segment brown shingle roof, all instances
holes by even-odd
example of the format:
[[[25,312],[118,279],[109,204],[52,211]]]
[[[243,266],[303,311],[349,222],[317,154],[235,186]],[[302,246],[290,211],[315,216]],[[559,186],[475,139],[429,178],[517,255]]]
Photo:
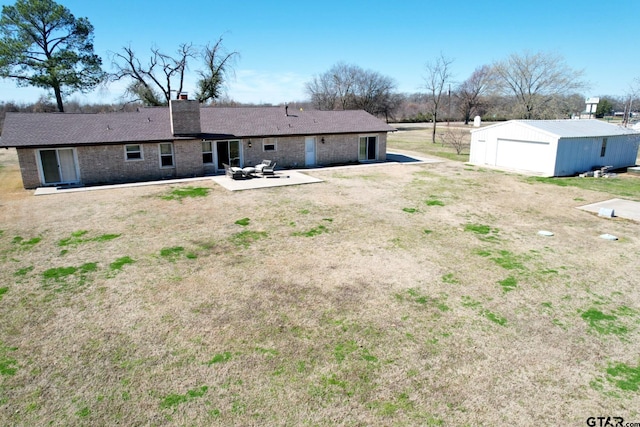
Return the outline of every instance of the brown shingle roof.
[[[5,119],[3,130],[2,146],[17,147],[59,145],[75,145],[105,143],[113,143],[131,141],[147,141],[170,140],[174,139],[171,134],[168,109],[162,108],[148,108],[137,112],[93,114],[43,113],[7,113]]]
[[[0,147],[12,147],[76,145],[130,142],[161,141],[179,139],[171,134],[169,108],[142,108],[139,112],[92,114],[44,113],[7,113],[5,120]],[[275,137],[279,136],[382,132],[394,131],[392,127],[364,111],[359,110],[341,111],[320,111],[316,110],[290,111],[287,116],[283,107],[235,107],[231,108],[211,107],[204,107],[200,109],[202,137],[212,138]]]
[[[278,107],[241,107],[237,108],[201,108],[202,133],[215,134],[219,133],[241,137],[308,135],[371,132],[383,132],[394,131],[392,127],[364,111],[360,110],[334,111],[325,111],[313,110],[295,111],[289,110],[289,115],[285,114],[284,108]]]

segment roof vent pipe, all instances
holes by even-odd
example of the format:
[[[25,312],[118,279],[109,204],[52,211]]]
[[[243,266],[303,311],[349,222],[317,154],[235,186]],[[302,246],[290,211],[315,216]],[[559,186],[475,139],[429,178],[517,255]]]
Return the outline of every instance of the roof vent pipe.
[[[285,115],[288,116],[288,105],[285,104]]]

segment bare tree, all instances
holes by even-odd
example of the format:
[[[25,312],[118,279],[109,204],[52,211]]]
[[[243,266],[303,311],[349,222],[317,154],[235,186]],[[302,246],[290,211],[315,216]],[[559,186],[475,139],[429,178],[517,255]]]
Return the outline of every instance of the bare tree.
[[[358,109],[362,109],[372,114],[376,115],[383,114],[387,115],[393,111],[393,92],[395,88],[395,83],[392,79],[374,71],[366,70],[360,70],[356,76],[356,83],[353,90],[353,106]]]
[[[338,95],[331,75],[326,73],[318,76],[314,76],[312,80],[306,83],[306,92],[310,95],[313,106],[320,110],[333,110],[336,106]]]
[[[457,87],[455,95],[458,100],[458,107],[463,118],[465,124],[469,124],[472,113],[481,105],[482,97],[486,92],[490,86],[491,80],[491,67],[486,64],[475,69],[471,76]]]
[[[379,110],[376,114],[380,116],[384,116],[386,122],[389,123],[390,120],[397,120],[397,114],[401,107],[404,101],[404,97],[398,93],[391,93],[379,104]]]
[[[495,63],[493,69],[497,79],[497,84],[502,93],[514,96],[520,108],[520,115],[526,119],[533,119],[541,117],[545,106],[553,100],[555,96],[570,94],[586,87],[585,83],[580,80],[584,72],[571,69],[561,56],[540,52],[533,54],[526,52],[522,55],[514,54],[510,55],[506,60]]]
[[[623,126],[628,126],[633,112],[633,104],[636,99],[640,93],[640,78],[636,78],[630,86],[625,97],[624,105]]]
[[[461,155],[464,150],[470,146],[470,136],[469,131],[465,129],[455,128],[450,128],[443,136],[443,140],[446,145],[453,147],[458,155]]]
[[[143,65],[131,47],[123,47],[123,53],[114,53],[112,63],[116,71],[111,76],[112,81],[127,79],[132,81],[127,90],[128,94],[138,99],[148,106],[167,105],[171,97],[171,92],[176,92],[176,99],[183,89],[185,75],[189,59],[194,57],[195,53],[191,44],[180,44],[175,56],[171,56],[162,52],[157,48],[152,48],[148,62]]]
[[[354,65],[345,64],[341,62],[334,66],[329,72],[334,83],[338,101],[342,110],[349,109],[350,104],[353,102],[354,94],[354,87],[356,84],[360,68]]]
[[[575,93],[572,94],[556,95],[552,97],[548,103],[544,105],[538,113],[536,118],[547,119],[564,119],[571,118],[574,114],[579,113],[585,109],[585,100],[583,95]]]
[[[314,76],[312,80],[306,84],[306,89],[311,98],[313,104],[317,109],[328,110],[339,109],[343,110],[354,109],[362,109],[374,115],[393,115],[393,111],[397,106],[397,99],[393,97],[396,84],[392,79],[372,70],[365,70],[358,66],[339,62],[326,72],[318,76]]]
[[[431,113],[433,122],[432,137],[432,143],[436,143],[436,127],[438,114],[440,110],[444,89],[447,84],[451,83],[452,75],[450,67],[454,60],[445,57],[442,53],[437,57],[435,61],[427,63],[425,67],[427,73],[424,77],[425,83],[425,87],[430,97],[430,105],[429,112]]]
[[[232,70],[233,61],[239,56],[239,52],[227,52],[224,48],[222,42],[222,36],[212,45],[207,45],[202,52],[202,58],[206,67],[204,71],[198,71],[200,78],[197,82],[197,89],[194,97],[201,102],[205,102],[218,99],[222,96],[223,87],[228,75]]]
[[[346,110],[350,108],[354,98],[354,88],[357,82],[358,76],[361,70],[358,66],[347,64],[343,62],[339,62],[326,72],[320,75],[314,77],[311,81],[306,84],[306,89],[317,108],[329,110],[338,109]]]

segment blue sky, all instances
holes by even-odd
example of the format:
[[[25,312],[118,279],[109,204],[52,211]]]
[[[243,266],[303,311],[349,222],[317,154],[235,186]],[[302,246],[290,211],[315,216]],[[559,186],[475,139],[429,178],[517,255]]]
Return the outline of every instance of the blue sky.
[[[637,20],[640,16],[640,1],[631,0],[619,2],[559,0],[435,1],[430,0],[366,1],[332,0],[315,1],[295,0],[212,0],[208,1],[128,0],[58,0],[77,17],[87,17],[95,28],[95,52],[102,57],[106,71],[111,71],[110,53],[129,45],[144,58],[152,45],[166,52],[174,52],[181,42],[202,46],[223,35],[225,47],[240,53],[234,78],[228,83],[228,97],[241,102],[277,104],[305,99],[304,83],[341,61],[376,71],[395,80],[399,92],[419,92],[424,85],[425,65],[441,53],[454,60],[452,67],[456,81],[465,80],[476,67],[506,58],[509,54],[541,51],[561,55],[571,68],[584,71],[583,79],[591,84],[583,96],[625,95],[635,78],[640,77],[640,57],[635,46]],[[31,88],[16,88],[14,81],[0,80],[0,101],[32,102],[45,91]],[[96,91],[88,96],[73,95],[69,98],[89,102],[110,102],[120,95],[123,86],[113,85],[107,90]],[[0,5],[9,5],[15,2],[0,0]]]

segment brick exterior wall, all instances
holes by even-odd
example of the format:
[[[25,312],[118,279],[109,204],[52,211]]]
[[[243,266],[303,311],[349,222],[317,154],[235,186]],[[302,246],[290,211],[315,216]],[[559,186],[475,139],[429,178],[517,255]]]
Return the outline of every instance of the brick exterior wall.
[[[186,177],[202,176],[207,172],[202,162],[202,146],[200,140],[181,140],[173,142],[174,160],[174,167],[160,167],[159,143],[88,146],[75,147],[76,155],[80,172],[80,182],[85,185],[134,182]],[[37,158],[37,149],[23,149],[17,148],[24,188],[35,188],[42,185],[38,171]],[[125,151],[125,145],[140,145],[142,150],[142,160],[126,160]]]
[[[35,188],[41,185],[40,180],[37,163],[36,150],[27,148],[17,148],[17,153],[22,177],[23,185],[25,189]]]
[[[379,134],[378,135],[378,161],[382,161],[383,162],[387,160],[386,156],[387,150],[387,133],[381,133]]]
[[[111,145],[78,147],[77,150],[81,181],[86,185],[106,183],[145,181],[200,176],[204,175],[204,169],[202,161],[202,146],[200,140],[180,140],[173,143],[174,167],[161,167],[160,162],[159,143],[147,143],[141,144],[143,159],[125,161],[125,145]]]
[[[77,148],[77,154],[80,171],[80,178],[82,183],[87,185],[107,183],[117,183],[171,178],[175,177],[175,168],[160,168],[159,151],[159,144],[140,144],[142,151],[142,159],[125,161],[125,145],[86,146]]]
[[[256,138],[251,140],[252,147],[248,147],[248,140],[243,140],[244,160],[245,166],[252,166],[260,163],[264,158],[277,162],[277,167],[288,168],[303,168],[305,164],[305,136],[299,137],[289,137],[267,138],[269,142],[276,141],[276,151],[263,151],[263,144],[266,139]],[[339,135],[332,135],[316,136],[316,165],[321,166],[358,162],[359,144],[359,136],[371,136],[372,134],[343,134]],[[377,133],[378,143],[377,161],[386,161],[386,147],[387,133]],[[320,141],[324,138],[324,144]]]
[[[205,175],[205,168],[203,164],[202,148],[202,144],[201,140],[187,140],[183,141],[176,141],[174,144],[174,157],[176,170],[175,171],[177,177],[193,177]]]
[[[76,156],[80,173],[80,183],[86,185],[143,181],[202,176],[216,172],[216,165],[204,165],[202,161],[202,144],[200,139],[193,140],[178,140],[173,142],[174,166],[167,168],[160,167],[159,143],[136,143],[115,145],[81,146],[75,147]],[[253,166],[265,159],[277,162],[277,168],[303,168],[305,164],[305,136],[268,139],[276,142],[276,151],[263,151],[263,138],[246,139],[241,141],[243,156],[243,166]],[[316,137],[316,165],[321,166],[358,162],[359,134],[344,134],[342,135],[325,135],[323,145],[321,136]],[[24,188],[35,188],[42,185],[38,171],[37,156],[37,149],[31,148],[17,148]],[[125,145],[141,145],[143,159],[126,161]],[[386,161],[386,133],[378,133],[377,161]],[[213,144],[215,154],[215,140]]]

